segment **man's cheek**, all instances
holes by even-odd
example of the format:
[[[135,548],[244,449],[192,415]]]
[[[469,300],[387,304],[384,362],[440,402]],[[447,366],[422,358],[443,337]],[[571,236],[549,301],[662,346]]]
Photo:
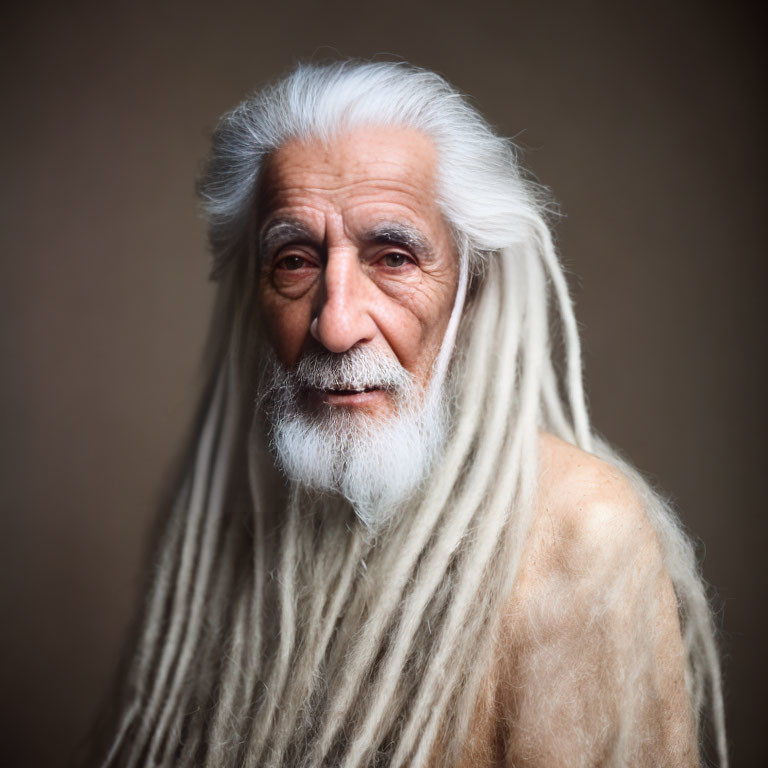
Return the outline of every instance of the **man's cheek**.
[[[309,310],[301,306],[279,304],[275,306],[266,306],[263,313],[268,338],[279,360],[286,366],[291,367],[297,362],[308,334],[310,314]]]

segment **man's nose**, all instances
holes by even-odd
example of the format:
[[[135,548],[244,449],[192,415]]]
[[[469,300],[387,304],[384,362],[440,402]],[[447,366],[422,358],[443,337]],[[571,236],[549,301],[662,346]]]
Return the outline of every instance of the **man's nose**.
[[[376,333],[376,324],[370,313],[370,291],[369,280],[364,273],[356,252],[346,249],[342,251],[329,251],[323,277],[319,301],[318,313],[311,323],[310,332],[314,339],[330,351],[336,353],[346,352],[357,344],[371,341]]]

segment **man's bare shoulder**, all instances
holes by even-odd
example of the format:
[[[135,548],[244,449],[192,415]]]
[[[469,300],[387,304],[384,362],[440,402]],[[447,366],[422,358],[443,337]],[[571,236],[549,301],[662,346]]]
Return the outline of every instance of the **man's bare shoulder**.
[[[510,616],[518,636],[531,619],[538,629],[569,633],[606,599],[618,599],[619,604],[631,604],[637,591],[649,586],[664,593],[664,603],[674,604],[671,586],[666,575],[658,539],[642,502],[629,479],[620,469],[550,434],[541,433],[540,444],[538,488],[534,514],[520,564],[510,605]],[[568,606],[562,605],[566,595]]]
[[[587,574],[597,577],[630,557],[636,564],[660,559],[660,550],[654,530],[644,506],[628,477],[618,468],[548,433],[541,433],[540,440],[538,492],[535,515],[529,537],[525,566],[542,576],[551,568],[583,578]]]
[[[628,477],[616,467],[550,435],[542,434],[540,442],[539,484],[537,506],[503,624],[500,651],[505,660],[501,698],[515,715],[516,728],[509,735],[508,746],[511,764],[523,756],[535,755],[525,765],[576,765],[574,755],[582,756],[584,765],[611,763],[610,751],[624,728],[638,740],[631,748],[635,765],[696,765],[696,749],[684,679],[684,658],[674,591],[665,567],[659,542],[645,506]],[[547,723],[558,723],[556,734],[543,725]]]

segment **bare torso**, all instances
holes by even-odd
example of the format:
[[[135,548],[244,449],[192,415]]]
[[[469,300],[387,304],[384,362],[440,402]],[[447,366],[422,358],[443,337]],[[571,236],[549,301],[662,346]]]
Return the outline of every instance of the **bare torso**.
[[[541,437],[538,505],[515,586],[499,628],[496,662],[477,710],[461,768],[492,766],[539,767],[614,765],[622,759],[632,766],[697,766],[698,758],[684,671],[684,655],[674,591],[663,562],[658,538],[640,501],[626,477],[618,469],[548,434]],[[437,748],[433,765],[443,764]]]

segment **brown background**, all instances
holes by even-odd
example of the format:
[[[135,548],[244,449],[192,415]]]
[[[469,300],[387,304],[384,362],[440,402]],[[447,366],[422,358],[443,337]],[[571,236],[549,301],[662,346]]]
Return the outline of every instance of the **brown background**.
[[[723,622],[729,720],[734,765],[758,765],[766,757],[765,700],[765,455],[764,281],[765,91],[762,18],[747,4],[574,2],[327,2],[256,3],[31,3],[9,15],[2,26],[2,258],[0,265],[2,416],[0,496],[2,763],[15,766],[64,765],[104,696],[135,606],[147,529],[198,391],[201,350],[211,304],[203,228],[196,214],[193,183],[216,116],[300,57],[392,53],[442,72],[472,97],[493,122],[527,148],[527,163],[553,191],[565,215],[557,230],[582,325],[594,423],[672,495],[687,525],[706,546],[704,568]]]

